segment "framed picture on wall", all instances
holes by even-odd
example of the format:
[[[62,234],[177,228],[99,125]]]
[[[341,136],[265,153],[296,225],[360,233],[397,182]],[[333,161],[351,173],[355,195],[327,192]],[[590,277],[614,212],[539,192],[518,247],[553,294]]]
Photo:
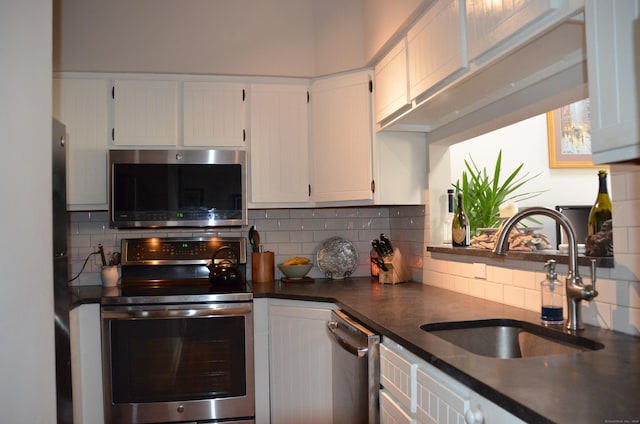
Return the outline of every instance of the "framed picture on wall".
[[[549,163],[549,168],[601,168],[603,165],[593,165],[592,160],[589,98],[569,104],[557,109],[547,112]]]

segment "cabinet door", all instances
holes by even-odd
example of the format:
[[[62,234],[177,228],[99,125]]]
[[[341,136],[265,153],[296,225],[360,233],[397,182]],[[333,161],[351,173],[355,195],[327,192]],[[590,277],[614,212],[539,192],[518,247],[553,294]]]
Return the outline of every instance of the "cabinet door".
[[[513,0],[488,2],[484,0],[466,0],[467,34],[469,60],[472,61],[505,41],[525,27],[539,20],[548,14],[561,7],[562,2],[555,0],[545,0],[527,1]]]
[[[85,304],[70,310],[70,333],[73,403],[73,422],[77,424],[104,424],[102,361],[101,340],[100,304]]]
[[[407,72],[407,58],[406,39],[403,39],[400,43],[393,48],[375,67],[374,73],[375,77],[374,92],[375,116],[376,122],[380,122],[409,108],[410,102],[408,97]]]
[[[423,367],[417,370],[416,376],[417,382],[417,389],[416,393],[417,401],[416,415],[420,423],[460,423],[465,422],[465,415],[469,409],[469,390],[449,377],[441,373],[434,368],[423,363]]]
[[[184,124],[184,146],[204,146],[219,147],[223,146],[244,147],[246,135],[246,89],[245,84],[224,82],[184,82],[183,114]]]
[[[589,88],[591,111],[591,138],[594,163],[608,163],[640,158],[639,104],[638,59],[640,55],[639,35],[640,2],[633,0],[600,1],[588,0],[585,5],[585,22]]]
[[[358,72],[350,74],[316,80],[312,83],[311,98],[312,122],[311,126],[312,178],[311,191],[312,199],[318,202],[371,200],[373,196],[372,183],[372,129],[371,72]]]
[[[175,146],[177,142],[177,99],[178,85],[177,81],[121,80],[115,80],[113,95],[114,119],[113,140],[115,145],[132,146]]]
[[[464,36],[464,8],[460,6],[461,0],[442,0],[435,3],[422,19],[413,27],[409,31],[407,36],[408,42],[409,89],[410,99],[428,95],[448,80],[453,78],[467,69],[466,47]]]
[[[330,320],[330,307],[314,307],[288,306],[286,301],[269,305],[270,347],[270,372],[271,422],[281,424],[296,424],[305,422],[332,423],[332,391],[331,344],[325,324]],[[300,302],[288,303],[292,305],[300,304]]]
[[[108,146],[108,116],[107,112],[109,87],[108,80],[102,79],[68,78],[53,78],[53,116],[66,125],[67,171],[67,201],[69,210],[105,210],[107,203],[107,165],[106,153]]]
[[[307,202],[309,198],[308,131],[308,107],[307,100],[308,90],[306,85],[291,86],[268,84],[252,84],[250,104],[251,123],[250,130],[250,159],[251,203],[298,202]]]
[[[417,422],[410,415],[405,412],[399,404],[395,402],[393,398],[383,390],[381,390],[379,398],[380,408],[380,424],[412,424]]]

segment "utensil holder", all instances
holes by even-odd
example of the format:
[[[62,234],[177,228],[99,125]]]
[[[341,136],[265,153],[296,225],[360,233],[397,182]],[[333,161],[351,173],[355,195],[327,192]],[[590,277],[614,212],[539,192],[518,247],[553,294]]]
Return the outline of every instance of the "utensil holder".
[[[103,266],[100,274],[102,282],[104,287],[113,287],[117,286],[120,278],[119,271],[119,267],[115,265],[111,266]]]
[[[252,252],[252,265],[251,269],[252,273],[251,280],[256,283],[269,283],[274,282],[274,253],[269,251],[264,252]]]
[[[411,273],[405,265],[400,250],[395,247],[393,255],[385,257],[384,260],[385,265],[389,271],[384,271],[380,270],[379,275],[379,282],[385,284],[395,284],[408,281],[411,279]]]

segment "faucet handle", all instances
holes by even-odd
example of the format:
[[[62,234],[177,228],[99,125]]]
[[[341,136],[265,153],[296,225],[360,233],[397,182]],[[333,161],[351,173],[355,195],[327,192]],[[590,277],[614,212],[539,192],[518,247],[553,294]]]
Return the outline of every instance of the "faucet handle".
[[[597,280],[596,273],[597,267],[596,265],[597,261],[596,259],[592,259],[590,260],[591,270],[591,277],[592,287],[595,292],[596,290],[596,278]]]

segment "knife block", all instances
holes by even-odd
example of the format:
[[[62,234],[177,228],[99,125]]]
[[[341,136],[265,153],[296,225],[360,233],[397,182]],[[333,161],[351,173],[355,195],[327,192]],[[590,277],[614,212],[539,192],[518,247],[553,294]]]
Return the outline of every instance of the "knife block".
[[[411,273],[403,262],[401,251],[395,247],[393,255],[384,258],[384,263],[388,270],[387,272],[380,270],[379,273],[379,282],[385,284],[395,284],[408,281],[411,279]]]
[[[274,252],[268,251],[264,252],[252,252],[252,265],[251,269],[252,273],[251,280],[255,283],[270,283],[274,282]]]

